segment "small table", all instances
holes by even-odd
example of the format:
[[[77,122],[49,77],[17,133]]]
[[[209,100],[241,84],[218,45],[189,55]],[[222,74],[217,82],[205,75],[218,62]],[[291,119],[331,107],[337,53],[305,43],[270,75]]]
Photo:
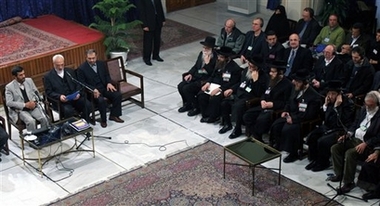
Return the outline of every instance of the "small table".
[[[72,133],[68,135],[63,135],[61,130],[61,137],[45,144],[39,145],[34,141],[30,141],[26,140],[26,134],[20,134],[21,141],[22,159],[25,166],[27,160],[38,160],[38,169],[36,168],[41,174],[41,178],[44,174],[42,168],[44,164],[53,158],[60,155],[71,152],[84,151],[93,152],[93,157],[95,157],[95,145],[93,135],[93,130],[92,126],[87,128],[80,131],[77,131],[73,129],[70,130]],[[73,146],[67,150],[60,153],[56,153],[53,155],[49,155],[45,157],[41,157],[41,151],[42,149],[57,143],[67,140],[73,138],[76,140]],[[80,135],[84,135],[85,137],[84,142],[87,138],[92,140],[92,149],[81,149],[77,148],[81,145],[77,146],[78,141],[76,137]],[[36,150],[38,154],[36,158],[25,157],[24,151],[25,149],[25,143],[29,144],[30,147]],[[63,120],[53,124],[53,127],[59,128],[59,130],[63,129],[63,124],[67,123],[66,127],[69,126],[69,123],[78,120],[77,118],[72,118]],[[75,146],[77,150],[72,150]],[[36,136],[40,139],[39,135]],[[43,164],[42,160],[45,160]]]
[[[278,179],[278,183],[280,186],[281,170],[281,153],[273,148],[257,140],[252,138],[253,139],[247,139],[228,145],[224,147],[224,177],[225,179],[225,170],[226,164],[243,166],[247,166],[252,168],[252,195],[254,195],[255,168],[274,169],[279,170]],[[248,164],[249,165],[227,162],[226,161],[226,151],[236,156]],[[258,165],[279,157],[279,168],[267,168],[262,166],[257,168]]]

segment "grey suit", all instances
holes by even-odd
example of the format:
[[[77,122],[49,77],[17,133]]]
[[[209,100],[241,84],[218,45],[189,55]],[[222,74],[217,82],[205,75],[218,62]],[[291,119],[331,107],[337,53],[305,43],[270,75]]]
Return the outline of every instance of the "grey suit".
[[[25,107],[25,101],[21,91],[19,83],[15,79],[6,85],[5,89],[6,105],[10,108],[9,113],[11,119],[16,122],[20,118],[26,125],[27,130],[31,131],[36,129],[36,124],[35,120],[37,120],[41,123],[41,127],[48,127],[48,121],[44,114],[42,110],[37,107],[32,110],[27,111],[23,110]],[[35,91],[38,91],[32,79],[30,78],[25,78],[24,86],[25,88],[26,94],[29,100],[32,101],[36,99]]]

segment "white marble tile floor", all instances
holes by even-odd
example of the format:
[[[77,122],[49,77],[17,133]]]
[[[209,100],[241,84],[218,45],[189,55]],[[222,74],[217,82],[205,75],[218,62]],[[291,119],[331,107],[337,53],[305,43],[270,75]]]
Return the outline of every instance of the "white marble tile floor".
[[[95,137],[95,145],[96,153],[94,158],[90,152],[71,153],[63,155],[48,162],[43,170],[49,178],[43,177],[34,169],[21,161],[20,141],[16,129],[12,133],[12,141],[8,141],[12,152],[9,156],[2,155],[2,161],[0,165],[0,205],[42,205],[74,193],[118,175],[135,169],[211,140],[221,145],[227,145],[240,140],[245,137],[230,140],[227,134],[222,135],[218,134],[219,124],[205,124],[199,122],[200,116],[188,117],[185,113],[181,114],[176,111],[181,105],[181,99],[177,91],[177,85],[181,79],[181,74],[191,68],[202,46],[198,41],[160,52],[161,56],[165,61],[161,63],[152,60],[153,66],[146,66],[140,58],[128,62],[127,68],[140,73],[144,75],[145,109],[131,103],[123,106],[123,118],[125,123],[108,122],[108,127],[104,129],[98,123],[94,128],[94,135],[112,136],[111,141]],[[226,3],[217,2],[184,10],[168,13],[167,18],[208,31],[216,35],[222,27],[226,18],[233,17],[237,22],[238,27],[244,32],[251,30],[251,20],[261,14],[256,14],[249,16],[228,12]],[[322,172],[314,173],[304,169],[307,159],[289,164],[282,163],[282,174],[287,177],[323,194],[329,197],[333,197],[335,193],[326,185],[326,174],[333,173],[331,169]],[[343,205],[365,205],[378,204],[375,200],[367,203],[348,198],[339,197],[335,200],[341,201]],[[54,152],[71,146],[74,141],[67,141],[62,144],[51,148],[46,152]],[[360,197],[364,192],[356,187],[350,194]],[[274,160],[263,165],[273,167],[278,165],[278,160]],[[83,149],[91,146],[91,141],[84,141]],[[27,153],[33,153],[32,149],[26,145]],[[261,16],[267,21],[269,16]],[[165,144],[165,148],[157,147]],[[30,163],[36,167],[36,162]],[[0,114],[5,115],[2,110]]]

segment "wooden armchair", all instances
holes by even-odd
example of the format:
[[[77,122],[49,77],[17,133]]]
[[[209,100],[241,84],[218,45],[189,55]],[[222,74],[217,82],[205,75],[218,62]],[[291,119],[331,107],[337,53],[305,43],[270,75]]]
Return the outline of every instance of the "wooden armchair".
[[[120,93],[122,94],[122,101],[129,100],[135,103],[141,107],[144,108],[144,90],[143,77],[142,75],[132,71],[125,69],[124,64],[122,60],[122,57],[115,57],[117,58],[110,59],[106,61],[106,63],[112,82]],[[127,81],[127,74],[138,78],[139,80],[139,86],[137,86]],[[141,95],[140,100],[139,100],[133,96],[140,95]]]
[[[4,128],[4,130],[6,130],[5,125],[5,120],[1,115],[0,117],[0,126]],[[9,148],[8,141],[5,145],[4,150],[6,155],[9,155]]]

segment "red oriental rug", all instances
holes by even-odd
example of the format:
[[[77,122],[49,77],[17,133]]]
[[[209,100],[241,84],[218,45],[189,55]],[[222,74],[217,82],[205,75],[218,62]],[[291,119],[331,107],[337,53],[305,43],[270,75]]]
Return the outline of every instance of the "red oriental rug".
[[[60,200],[50,203],[50,205],[76,205],[80,206],[105,205],[154,205],[158,206],[175,205],[224,205],[228,206],[235,205],[323,205],[330,199],[287,178],[282,176],[281,185],[278,185],[278,174],[270,170],[260,169],[255,169],[255,196],[251,196],[252,180],[252,175],[249,167],[236,166],[230,165],[226,165],[226,179],[223,179],[223,147],[211,142],[207,143],[180,153],[127,173],[123,174]],[[227,160],[243,164],[241,160],[230,154],[227,154]],[[332,204],[337,205],[341,205],[334,201]]]
[[[54,51],[71,46],[76,45],[76,43],[55,35],[46,32],[32,27],[26,24],[21,22],[7,27],[0,28],[0,43],[1,47],[0,54],[0,66],[2,66],[18,60],[34,57],[42,54],[42,53]]]

